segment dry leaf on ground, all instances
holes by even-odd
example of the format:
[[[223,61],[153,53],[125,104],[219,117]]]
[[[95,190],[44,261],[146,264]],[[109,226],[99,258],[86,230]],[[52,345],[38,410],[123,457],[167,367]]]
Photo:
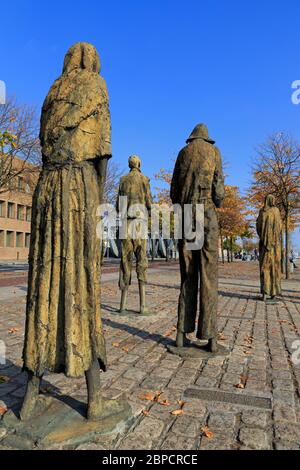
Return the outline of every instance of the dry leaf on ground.
[[[0,406],[0,416],[5,414],[5,413],[9,410],[5,407]]]
[[[159,396],[163,393],[161,391],[157,391],[155,392],[148,392],[142,393],[139,397],[140,400],[151,401],[157,401]]]
[[[9,381],[9,377],[5,376],[0,376],[0,384],[3,383],[5,383]]]
[[[240,383],[234,386],[239,389],[244,389],[245,387],[246,386],[242,383]]]
[[[177,416],[182,415],[184,413],[182,409],[176,409],[178,410],[173,410],[171,413],[172,415]]]
[[[214,437],[214,433],[210,430],[208,426],[206,426],[201,429],[201,430],[204,436],[208,438],[208,439],[212,439]]]
[[[19,330],[15,327],[13,327],[11,328],[7,331],[11,334],[15,333]]]
[[[163,406],[169,406],[172,404],[167,400],[161,400],[163,401],[158,401],[159,404]]]

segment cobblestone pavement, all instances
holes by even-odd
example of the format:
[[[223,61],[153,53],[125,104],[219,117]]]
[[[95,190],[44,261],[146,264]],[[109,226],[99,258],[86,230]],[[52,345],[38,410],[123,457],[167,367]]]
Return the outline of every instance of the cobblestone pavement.
[[[299,364],[294,364],[291,358],[293,341],[300,339],[300,310],[299,273],[295,272],[292,279],[283,283],[284,289],[282,300],[276,305],[262,303],[258,296],[258,267],[256,263],[236,263],[220,269],[219,322],[219,342],[233,350],[228,357],[217,357],[206,360],[181,358],[168,352],[165,347],[174,340],[179,282],[178,264],[161,263],[154,269],[149,270],[148,303],[153,315],[140,317],[133,313],[128,316],[117,315],[120,296],[117,285],[117,273],[103,276],[102,307],[109,365],[108,371],[101,374],[104,396],[117,397],[125,393],[132,407],[135,418],[130,428],[120,434],[96,438],[91,442],[76,447],[80,449],[186,449],[300,449],[300,354],[298,354]],[[6,343],[8,361],[0,370],[0,413],[19,404],[24,392],[24,375],[21,371],[21,362],[26,286],[16,286],[25,292],[13,298],[11,291],[6,301],[2,294],[0,309],[0,339]],[[85,382],[81,379],[67,379],[62,375],[48,374],[45,378],[42,388],[43,393],[58,394],[69,394],[82,401],[86,401]],[[19,448],[17,436],[8,435],[0,435],[0,449]],[[129,308],[135,310],[138,306],[137,284],[135,280],[129,294]]]

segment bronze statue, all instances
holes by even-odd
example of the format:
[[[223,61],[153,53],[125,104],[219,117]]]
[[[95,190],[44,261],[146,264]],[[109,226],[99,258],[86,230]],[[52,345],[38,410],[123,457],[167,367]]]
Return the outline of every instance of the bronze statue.
[[[178,243],[180,263],[181,281],[181,288],[178,306],[178,319],[176,344],[179,349],[189,344],[185,334],[194,332],[197,312],[197,303],[200,275],[200,309],[196,334],[197,338],[208,341],[207,351],[214,353],[218,352],[217,333],[218,274],[218,224],[216,212],[216,207],[220,207],[225,194],[221,155],[214,145],[214,141],[209,137],[207,128],[203,123],[196,126],[187,140],[187,145],[180,151],[175,166],[171,186],[171,197],[173,204],[180,204],[183,210],[185,204],[204,204],[204,243],[202,249],[192,250],[187,249],[187,241],[184,237]]]
[[[146,304],[145,285],[147,281],[147,269],[148,265],[147,252],[148,224],[148,215],[151,209],[152,199],[149,182],[149,178],[142,174],[141,169],[141,161],[138,156],[134,155],[129,158],[129,164],[130,172],[121,178],[119,187],[117,203],[117,210],[120,211],[120,196],[127,197],[125,209],[126,215],[127,231],[121,242],[121,260],[120,267],[119,286],[121,290],[121,298],[120,313],[125,313],[126,309],[128,289],[131,282],[132,258],[134,253],[136,260],[136,269],[139,286],[140,304],[140,314],[146,314]]]
[[[83,42],[72,45],[65,57],[62,75],[54,82],[44,102],[41,117],[40,139],[43,158],[43,166],[33,199],[33,205],[29,268],[25,339],[23,355],[24,367],[28,374],[27,389],[20,415],[22,420],[31,416],[38,398],[40,382],[45,370],[58,373],[62,372],[69,377],[79,377],[85,374],[88,392],[88,402],[87,417],[92,420],[99,418],[103,410],[100,388],[100,368],[106,371],[106,353],[101,321],[99,276],[100,272],[100,252],[96,232],[96,211],[101,200],[106,174],[107,161],[111,156],[111,129],[108,94],[105,81],[100,75],[100,62],[95,46]]]
[[[276,206],[276,199],[272,194],[266,196],[264,206],[260,211],[258,216],[256,225],[258,235],[260,239],[259,248],[259,254],[260,276],[262,300],[266,300],[266,296],[270,296],[272,300],[275,300],[276,296],[281,294],[281,245],[282,223],[279,209]]]

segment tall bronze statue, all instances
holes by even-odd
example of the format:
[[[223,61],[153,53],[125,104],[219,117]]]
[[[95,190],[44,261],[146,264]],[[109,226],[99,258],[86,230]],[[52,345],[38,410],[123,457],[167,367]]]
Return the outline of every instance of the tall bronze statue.
[[[126,218],[127,230],[121,242],[121,260],[120,267],[119,286],[121,290],[121,298],[120,313],[126,312],[128,288],[131,283],[132,259],[134,253],[136,260],[136,269],[139,286],[140,304],[140,314],[147,314],[146,307],[145,285],[147,281],[147,269],[148,265],[147,252],[148,222],[148,216],[151,209],[152,199],[149,182],[149,178],[142,174],[141,169],[141,161],[138,156],[134,155],[129,158],[129,164],[130,172],[121,178],[119,187],[117,205],[117,210],[120,210],[121,197],[126,197],[125,207],[121,210],[126,212]]]
[[[221,156],[213,141],[209,136],[207,127],[203,123],[196,126],[187,140],[187,145],[180,151],[175,166],[171,186],[171,197],[173,204],[180,204],[183,210],[185,204],[204,204],[204,243],[202,249],[192,250],[188,249],[187,240],[183,237],[178,244],[180,262],[181,282],[181,288],[178,306],[178,319],[176,344],[179,349],[188,344],[186,334],[194,332],[196,323],[198,292],[200,275],[200,309],[196,334],[197,338],[208,341],[208,351],[214,353],[218,352],[217,335],[218,270],[218,224],[216,212],[216,207],[220,207],[224,197],[224,182]]]
[[[101,322],[99,281],[100,271],[100,252],[96,232],[96,210],[100,203],[105,179],[107,162],[111,155],[111,129],[108,94],[105,81],[100,75],[100,62],[95,46],[83,42],[72,45],[65,57],[62,75],[54,82],[44,102],[41,117],[40,138],[43,160],[43,166],[33,199],[33,205],[26,318],[25,342],[23,354],[24,368],[28,373],[27,389],[20,415],[23,420],[32,414],[38,398],[40,382],[45,370],[64,374],[69,377],[79,377],[85,374],[88,392],[87,418],[94,420],[100,417],[103,410],[100,388],[100,368],[106,370],[106,351]]]
[[[270,296],[275,301],[276,296],[281,294],[281,245],[282,223],[280,212],[276,205],[276,198],[272,195],[267,195],[265,199],[264,207],[260,210],[256,225],[259,238],[260,238],[259,249],[260,278],[262,299],[266,301],[266,296]]]

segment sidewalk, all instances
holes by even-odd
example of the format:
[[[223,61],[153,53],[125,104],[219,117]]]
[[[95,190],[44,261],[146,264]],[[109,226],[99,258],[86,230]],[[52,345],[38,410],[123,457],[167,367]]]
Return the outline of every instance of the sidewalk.
[[[123,316],[117,315],[120,297],[117,282],[118,272],[104,274],[102,288],[102,309],[109,364],[108,372],[101,374],[104,396],[117,397],[126,392],[136,417],[132,427],[121,434],[98,438],[77,448],[84,449],[300,449],[300,365],[293,364],[291,357],[293,341],[300,339],[300,296],[299,289],[300,275],[296,269],[291,281],[283,281],[284,299],[277,305],[267,305],[259,300],[257,267],[254,263],[234,264],[220,268],[219,301],[219,342],[232,349],[230,356],[206,360],[192,359],[183,360],[167,351],[165,346],[174,340],[179,289],[179,270],[177,264],[161,264],[153,269],[149,269],[148,304],[154,315],[141,318],[134,314]],[[21,356],[23,337],[26,286],[13,297],[8,288],[6,300],[0,303],[0,339],[6,343],[8,363],[0,371],[0,407],[16,407],[24,395],[24,375],[21,371]],[[62,375],[46,375],[43,387],[44,393],[69,394],[81,401],[87,401],[84,379],[67,379]],[[2,435],[0,448],[23,448],[24,444],[16,436]],[[129,309],[138,309],[138,288],[135,280],[129,292]]]

